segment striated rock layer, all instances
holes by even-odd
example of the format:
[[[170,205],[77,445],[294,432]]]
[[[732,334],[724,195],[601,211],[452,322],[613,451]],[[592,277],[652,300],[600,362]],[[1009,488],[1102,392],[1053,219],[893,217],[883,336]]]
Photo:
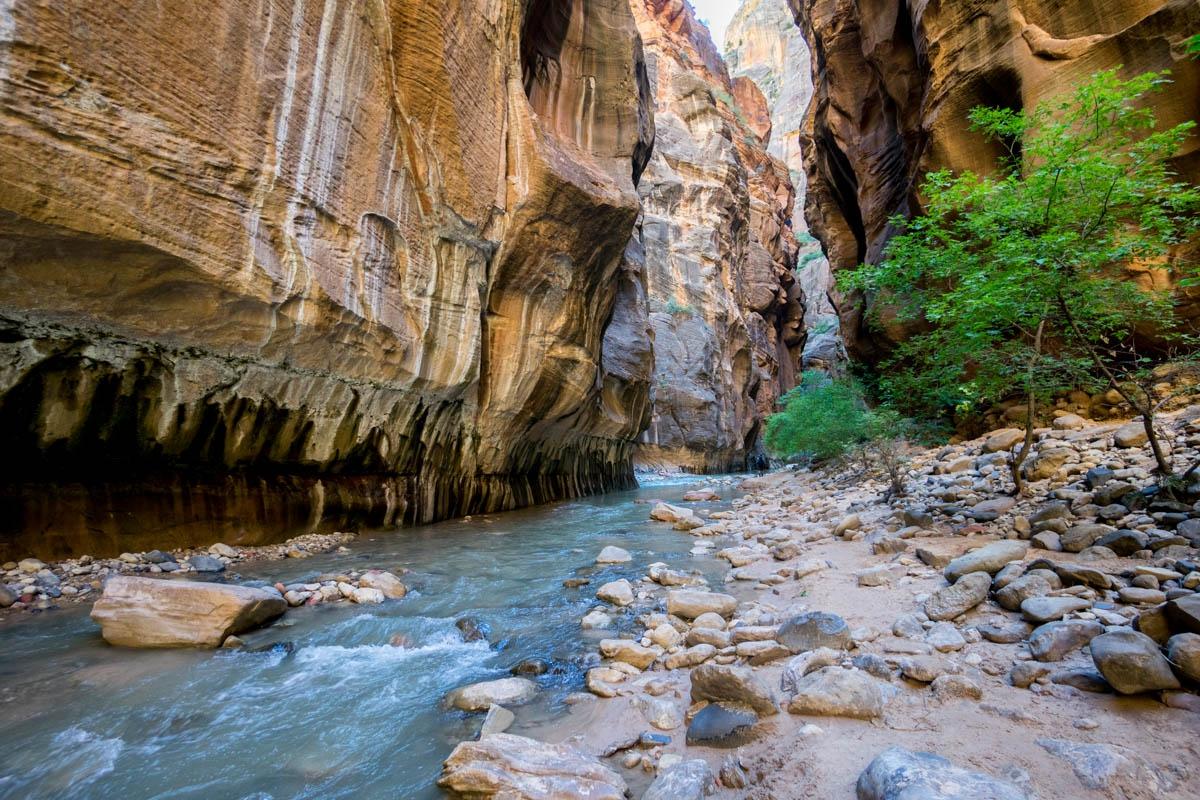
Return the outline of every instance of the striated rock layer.
[[[785,164],[766,153],[762,136],[770,123],[766,101],[753,82],[732,83],[706,29],[685,0],[631,0],[643,41],[656,104],[656,144],[639,188],[643,204],[641,243],[644,248],[655,356],[654,415],[637,454],[642,464],[676,466],[695,471],[740,469],[760,457],[759,438],[762,416],[773,411],[776,398],[793,383],[804,339],[802,297],[792,274],[796,248],[788,225],[794,195]]]
[[[768,152],[786,163],[796,193],[790,223],[798,243],[796,278],[804,294],[806,339],[803,357],[804,368],[833,368],[844,360],[839,334],[832,273],[819,243],[809,232],[805,216],[806,179],[801,138],[804,117],[813,93],[810,52],[786,0],[743,0],[730,22],[725,35],[725,58],[730,74],[734,78],[735,96],[741,104],[741,95],[737,90],[744,80],[753,81],[765,97],[769,112],[766,129]]]
[[[802,142],[808,179],[807,216],[813,232],[821,241],[835,271],[879,258],[890,235],[889,217],[920,211],[916,188],[925,171],[941,168],[986,171],[994,167],[999,148],[967,128],[966,113],[977,104],[1028,109],[1043,99],[1062,94],[1097,71],[1122,66],[1126,75],[1170,68],[1175,83],[1153,101],[1165,126],[1200,117],[1200,64],[1186,56],[1183,40],[1200,31],[1200,5],[1192,0],[976,0],[906,3],[895,0],[789,0],[813,53],[814,97],[803,128]],[[841,303],[842,330],[855,354],[869,358],[889,343],[873,341],[863,326],[862,303]],[[1177,166],[1188,180],[1200,180],[1200,138],[1191,136]]]
[[[228,0],[202,4],[9,0],[0,19],[0,427],[6,480],[135,481],[145,473],[300,475],[314,508],[343,489],[399,519],[418,520],[506,508],[630,483],[633,442],[647,423],[651,355],[640,255],[626,246],[640,208],[635,186],[653,141],[653,118],[640,42],[626,0],[433,1],[267,0],[253,8]],[[9,489],[5,501],[19,507],[27,491]],[[101,500],[95,526],[109,525]],[[190,488],[170,494],[186,505]]]

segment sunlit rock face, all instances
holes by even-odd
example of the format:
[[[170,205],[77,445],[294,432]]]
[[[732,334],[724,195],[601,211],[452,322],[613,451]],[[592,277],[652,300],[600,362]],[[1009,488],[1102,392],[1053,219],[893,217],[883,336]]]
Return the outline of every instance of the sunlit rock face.
[[[939,168],[985,171],[993,167],[1001,145],[988,143],[965,122],[968,110],[977,105],[1030,109],[1043,99],[1064,93],[1097,71],[1122,66],[1126,75],[1170,68],[1174,84],[1152,101],[1164,126],[1200,118],[1200,64],[1186,56],[1182,40],[1200,31],[1200,4],[1175,0],[1060,0],[1053,2],[994,0],[907,3],[890,0],[789,0],[812,51],[815,94],[801,136],[808,178],[807,217],[813,233],[821,240],[835,272],[880,256],[892,232],[888,218],[920,211],[916,189],[924,172]],[[903,331],[896,328],[879,341],[863,325],[861,302],[840,304],[844,335],[857,356],[872,357]],[[1188,180],[1200,180],[1200,138],[1191,137],[1176,165]]]
[[[767,154],[761,134],[769,122],[766,101],[754,85],[734,86],[706,29],[683,0],[631,0],[643,41],[656,104],[656,145],[639,187],[643,203],[641,230],[654,340],[653,418],[637,454],[641,464],[709,471],[743,468],[759,455],[761,422],[781,392],[793,384],[804,339],[802,298],[793,276],[795,245],[789,226],[793,192],[784,163]]]
[[[768,118],[766,139],[768,152],[785,162],[796,192],[791,221],[798,244],[796,279],[804,295],[806,340],[802,359],[806,368],[834,369],[843,360],[832,275],[819,243],[809,232],[804,213],[806,185],[801,138],[803,119],[813,93],[810,52],[786,0],[743,0],[729,24],[725,38],[725,59],[730,73],[734,78],[735,94],[742,109],[747,108],[736,88],[745,81],[754,82],[766,100]]]
[[[0,430],[7,480],[122,481],[146,472],[287,474],[356,486],[371,475],[391,518],[417,520],[510,507],[629,483],[633,442],[647,424],[651,355],[640,252],[626,249],[640,207],[635,185],[654,141],[652,109],[641,44],[626,0],[432,1],[287,0],[141,3],[9,0],[0,12]]]

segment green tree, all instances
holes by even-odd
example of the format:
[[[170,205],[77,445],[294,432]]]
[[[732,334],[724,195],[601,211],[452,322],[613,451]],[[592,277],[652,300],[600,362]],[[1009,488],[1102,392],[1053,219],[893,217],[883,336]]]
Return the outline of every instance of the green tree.
[[[824,461],[853,453],[868,470],[881,469],[890,481],[889,496],[904,495],[908,460],[905,456],[905,440],[910,430],[910,423],[894,410],[886,408],[869,408],[862,388],[853,378],[830,375],[821,371],[809,370],[802,373],[800,385],[781,398],[783,409],[767,418],[765,440],[768,450],[777,457],[788,458],[806,457]]]
[[[1172,471],[1153,426],[1157,404],[1144,379],[1148,360],[1135,350],[1135,331],[1151,322],[1167,338],[1177,329],[1172,293],[1141,288],[1125,272],[1126,265],[1149,265],[1186,282],[1195,281],[1197,266],[1174,255],[1173,248],[1197,231],[1200,191],[1178,180],[1169,163],[1195,125],[1192,121],[1159,131],[1153,111],[1143,100],[1168,82],[1164,72],[1122,80],[1115,71],[1100,72],[1071,94],[1026,112],[980,107],[970,113],[971,126],[1006,152],[993,176],[932,172],[921,187],[925,213],[910,220],[894,219],[901,233],[892,239],[880,265],[863,265],[843,281],[844,288],[882,294],[904,319],[924,329],[902,344],[883,368],[882,392],[903,408],[925,410],[972,407],[1021,392],[1026,401],[1025,440],[1009,461],[1016,490],[1022,491],[1021,466],[1031,447],[1037,403],[1053,392],[1074,385],[1101,384],[1116,390],[1143,419],[1159,472]]]

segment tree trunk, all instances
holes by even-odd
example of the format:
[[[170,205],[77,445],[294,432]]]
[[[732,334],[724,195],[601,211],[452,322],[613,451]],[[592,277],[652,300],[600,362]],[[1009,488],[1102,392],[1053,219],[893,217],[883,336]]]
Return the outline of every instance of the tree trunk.
[[[1021,473],[1021,469],[1032,447],[1036,408],[1036,395],[1034,379],[1037,358],[1040,356],[1043,335],[1045,327],[1045,318],[1039,321],[1033,344],[1033,353],[1028,361],[1027,370],[1027,395],[1025,429],[1025,437],[1020,449],[1011,455],[1009,461],[1011,473],[1014,484],[1014,494],[1018,496],[1024,494],[1025,486]]]

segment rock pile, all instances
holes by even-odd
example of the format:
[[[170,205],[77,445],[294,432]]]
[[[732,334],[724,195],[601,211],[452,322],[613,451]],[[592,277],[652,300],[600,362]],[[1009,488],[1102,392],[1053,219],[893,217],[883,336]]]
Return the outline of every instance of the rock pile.
[[[236,548],[221,542],[202,549],[155,550],[139,553],[123,553],[115,559],[100,559],[85,555],[78,558],[47,564],[34,557],[0,565],[0,609],[48,609],[59,603],[93,599],[112,575],[220,574],[233,565],[248,561],[301,558],[342,548],[356,537],[354,533],[339,532],[330,534],[305,534],[274,545]]]

